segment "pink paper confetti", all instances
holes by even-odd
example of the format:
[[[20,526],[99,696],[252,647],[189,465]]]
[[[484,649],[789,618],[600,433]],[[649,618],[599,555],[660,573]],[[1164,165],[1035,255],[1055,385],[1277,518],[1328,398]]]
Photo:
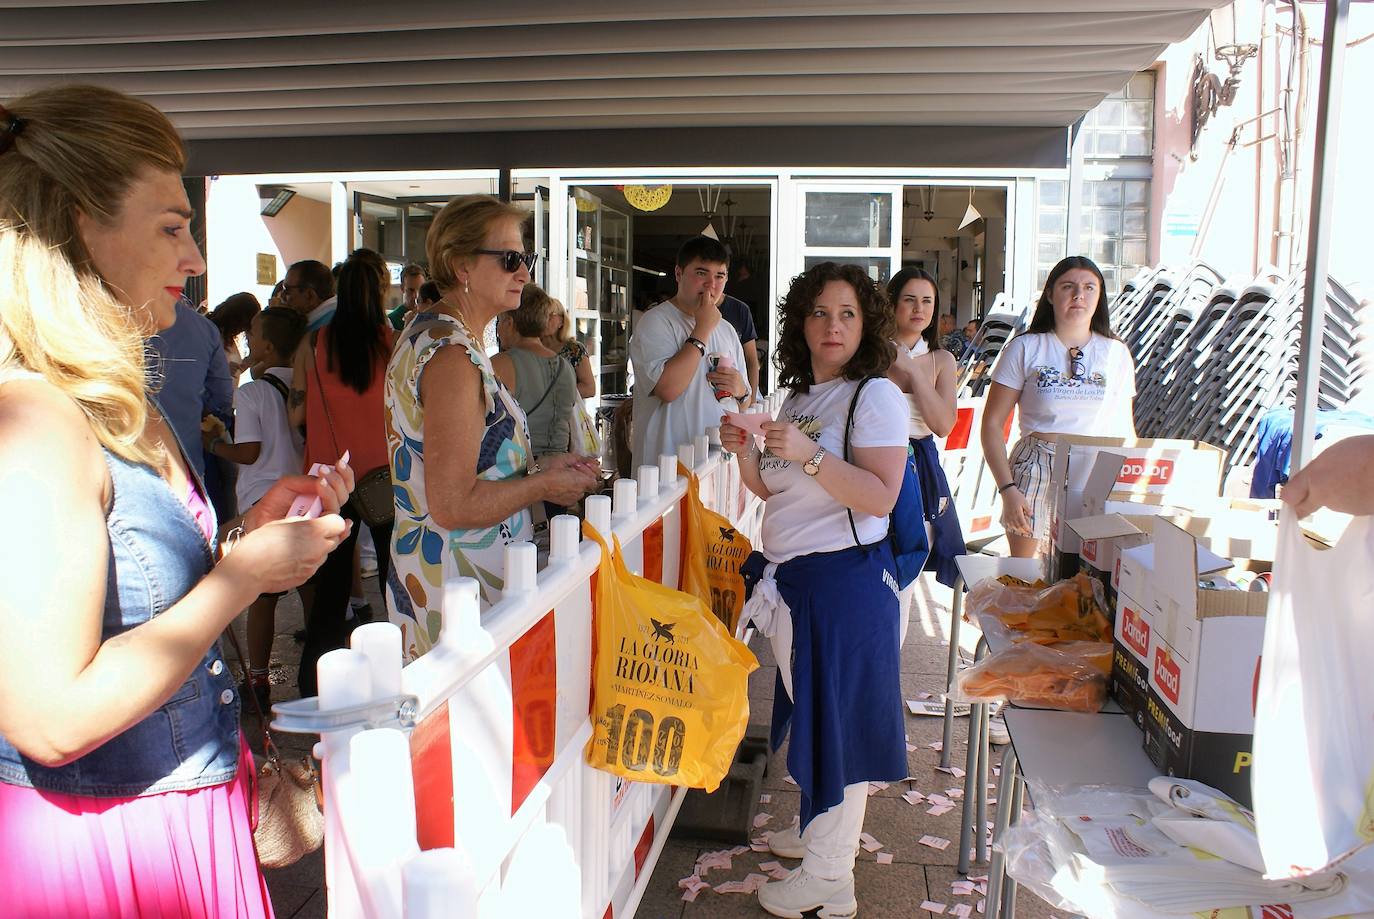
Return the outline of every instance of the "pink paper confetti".
[[[754,828],[761,828],[771,821],[772,815],[764,812],[760,812],[755,817],[753,823]]]
[[[866,832],[862,832],[860,836],[861,845],[866,851],[875,852],[883,847],[883,844],[870,834]]]
[[[883,852],[878,852],[875,857],[877,863],[883,865],[890,865],[893,861],[893,856],[891,853]]]
[[[946,904],[925,900],[920,904],[920,909],[935,914],[943,914],[946,909]]]
[[[918,842],[922,845],[942,851],[950,846],[950,840],[944,838],[931,835],[924,835]]]
[[[957,778],[963,778],[966,774],[964,769],[956,766],[942,767],[944,766],[935,766],[936,770],[942,772],[953,775]]]

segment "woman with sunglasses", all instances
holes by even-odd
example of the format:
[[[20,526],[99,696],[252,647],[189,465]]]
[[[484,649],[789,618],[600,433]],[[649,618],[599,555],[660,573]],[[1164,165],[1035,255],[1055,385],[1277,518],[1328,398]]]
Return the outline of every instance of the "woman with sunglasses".
[[[596,395],[597,387],[587,355],[587,349],[575,338],[573,324],[569,319],[566,308],[561,301],[553,298],[548,317],[548,324],[542,336],[543,345],[556,352],[572,366],[576,374],[576,385],[579,395],[585,399]]]
[[[517,309],[536,257],[523,252],[524,211],[489,196],[471,195],[452,199],[434,218],[425,243],[431,273],[443,296],[436,305],[412,318],[393,350],[386,378],[386,427],[396,505],[387,601],[390,618],[403,630],[403,647],[408,660],[428,651],[438,639],[444,585],[456,576],[477,580],[483,609],[500,598],[506,546],[516,541],[532,541],[530,506],[542,500],[562,506],[573,504],[598,484],[596,462],[562,452],[533,459],[528,423],[517,399],[497,376],[483,345],[483,333],[498,315]]]
[[[385,367],[394,337],[383,306],[391,283],[385,261],[374,250],[358,249],[347,258],[337,274],[335,310],[325,326],[307,336],[295,353],[290,398],[291,423],[305,427],[305,465],[332,465],[347,451],[351,465],[361,475],[388,466],[383,404]],[[355,524],[350,534],[311,580],[315,592],[308,611],[298,681],[302,698],[316,695],[316,662],[326,652],[346,646],[351,631],[360,621],[349,616],[357,535],[363,520],[351,503],[343,509],[344,516]],[[386,582],[391,522],[368,527],[377,553],[379,585]]]
[[[981,440],[986,460],[1003,500],[1002,521],[1013,557],[1035,557],[1040,551],[1050,525],[1050,472],[1059,435],[1085,435],[1134,438],[1132,401],[1135,394],[1135,369],[1130,352],[1111,330],[1103,275],[1092,260],[1078,255],[1061,260],[1050,272],[1027,331],[1007,342],[994,368],[981,427]],[[1008,455],[1003,433],[1013,408],[1018,408],[1021,437]]]

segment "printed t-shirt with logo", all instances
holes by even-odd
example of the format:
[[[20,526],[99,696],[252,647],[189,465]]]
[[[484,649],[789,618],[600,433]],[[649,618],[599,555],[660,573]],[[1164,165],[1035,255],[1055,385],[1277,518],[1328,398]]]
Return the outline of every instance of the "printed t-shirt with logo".
[[[1068,348],[1053,332],[1024,334],[1011,339],[1000,354],[992,375],[992,380],[1019,392],[1020,429],[1025,432],[1122,437],[1133,437],[1132,400],[1136,392],[1134,364],[1128,349],[1121,341],[1094,334],[1084,348],[1082,378],[1071,379]]]
[[[839,550],[856,545],[846,508],[833,498],[815,478],[804,473],[803,462],[790,462],[766,452],[760,460],[761,478],[771,495],[766,502],[762,526],[763,554],[772,562],[782,562],[801,555]],[[790,395],[779,412],[778,420],[790,421],[831,455],[823,464],[843,457],[844,434],[849,408],[859,382],[842,378],[811,386],[808,393]],[[903,392],[888,379],[875,379],[865,386],[856,408],[850,448],[906,447],[908,406]],[[887,534],[887,516],[877,517],[853,511],[854,523],[860,542],[866,545],[879,540]]]

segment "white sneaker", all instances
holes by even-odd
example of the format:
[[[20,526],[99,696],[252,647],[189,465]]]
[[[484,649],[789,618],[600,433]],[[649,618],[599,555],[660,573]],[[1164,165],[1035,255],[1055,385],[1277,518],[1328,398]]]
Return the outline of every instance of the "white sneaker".
[[[1000,708],[996,713],[991,715],[988,720],[988,735],[989,743],[993,745],[1004,745],[1010,743],[1010,736],[1001,713]]]
[[[817,877],[798,867],[784,879],[767,883],[758,892],[759,904],[770,914],[788,919],[802,919],[804,913],[815,910],[820,919],[851,919],[857,915],[857,904],[852,870],[840,879],[829,880]]]
[[[772,854],[784,858],[801,858],[805,856],[807,849],[802,837],[799,825],[791,824],[786,829],[773,833],[768,840],[768,845]]]

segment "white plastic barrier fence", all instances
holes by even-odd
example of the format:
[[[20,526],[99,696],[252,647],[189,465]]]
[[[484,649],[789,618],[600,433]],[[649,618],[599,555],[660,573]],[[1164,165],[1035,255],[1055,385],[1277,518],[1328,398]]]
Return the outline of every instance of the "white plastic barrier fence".
[[[623,780],[585,765],[582,751],[591,733],[592,582],[601,556],[597,544],[582,540],[576,517],[553,518],[549,562],[539,571],[533,544],[513,544],[507,551],[505,588],[501,600],[479,614],[476,582],[461,578],[445,585],[440,639],[431,651],[403,668],[399,629],[388,623],[367,624],[354,631],[350,648],[327,653],[318,661],[319,697],[274,705],[278,729],[318,733],[326,812],[325,853],[327,910],[332,919],[456,917],[573,917],[611,919],[633,916],[686,789]],[[763,503],[744,489],[735,462],[720,452],[715,431],[613,486],[613,497],[588,497],[585,517],[600,533],[619,537],[630,570],[676,588],[683,544],[685,480],[676,476],[679,458],[698,475],[703,503],[726,516],[757,546]],[[773,396],[764,406],[775,413],[781,400]]]
[[[985,462],[981,439],[981,427],[986,396],[958,399],[955,426],[939,445],[941,462],[949,482],[955,506],[966,542],[972,544],[989,542],[1003,534],[997,485]],[[1004,429],[1004,441],[1012,444],[1017,414],[1014,410]]]

